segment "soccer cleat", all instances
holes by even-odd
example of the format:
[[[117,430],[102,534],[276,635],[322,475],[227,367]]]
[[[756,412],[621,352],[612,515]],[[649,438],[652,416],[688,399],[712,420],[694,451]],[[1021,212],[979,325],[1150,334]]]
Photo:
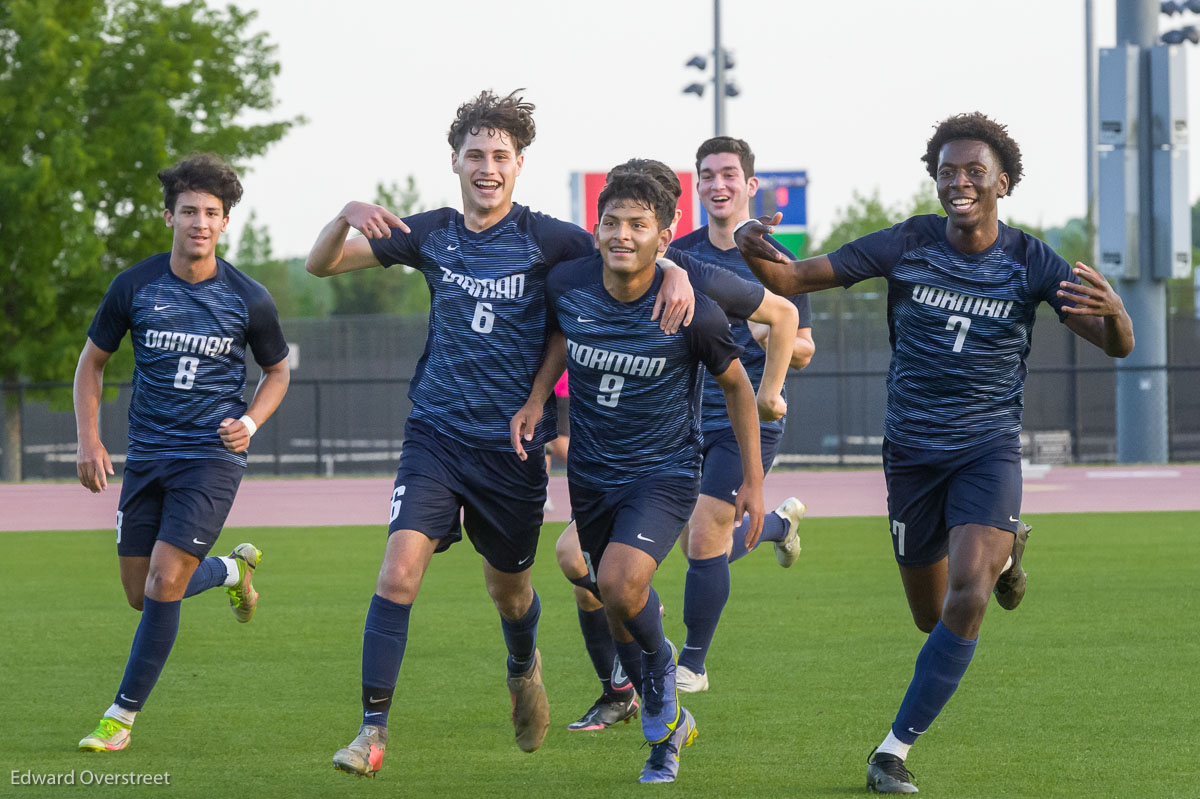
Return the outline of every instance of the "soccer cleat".
[[[1020,521],[1019,529],[1015,535],[1011,556],[1013,562],[1011,567],[1000,575],[996,582],[993,592],[999,605],[1006,610],[1013,610],[1020,604],[1025,593],[1026,585],[1026,574],[1021,566],[1021,561],[1032,526]]]
[[[706,672],[697,673],[685,666],[677,666],[676,673],[676,681],[677,691],[685,693],[692,693],[701,692],[709,690],[709,680]]]
[[[680,750],[692,744],[698,733],[694,718],[688,710],[682,708],[680,721],[672,735],[666,740],[652,745],[650,754],[643,768],[639,781],[641,783],[665,783],[675,781],[678,771]]]
[[[868,759],[867,786],[871,791],[888,794],[916,794],[918,790],[914,783],[914,775],[906,768],[902,759],[894,755],[883,753],[877,753],[874,749]]]
[[[384,727],[363,724],[355,739],[345,747],[337,751],[333,757],[333,764],[336,769],[362,777],[373,777],[382,768],[388,735],[388,730]]]
[[[603,694],[580,719],[568,725],[568,731],[594,731],[601,730],[621,722],[628,724],[631,719],[636,717],[639,707],[634,690],[630,687],[620,692],[610,691]]]
[[[113,718],[104,716],[94,731],[79,742],[78,747],[80,751],[118,751],[127,747],[131,737],[131,727]]]
[[[516,740],[520,749],[526,752],[535,752],[543,742],[549,727],[549,713],[548,700],[542,678],[540,651],[535,649],[533,663],[525,673],[506,678],[513,706],[512,717]]]
[[[667,644],[671,650],[671,656],[666,666],[660,669],[645,668],[642,715],[643,734],[649,743],[656,744],[667,741],[675,731],[681,716],[676,683],[676,651],[674,646],[668,639]]]
[[[783,540],[774,542],[775,553],[778,563],[784,568],[788,568],[794,564],[801,552],[801,547],[797,530],[799,522],[804,517],[806,510],[806,504],[794,497],[789,497],[773,512],[789,523],[789,531]]]
[[[241,543],[228,556],[236,561],[238,570],[238,581],[226,590],[230,598],[230,604],[238,622],[245,623],[251,620],[255,612],[259,595],[252,586],[252,576],[262,558],[262,552],[249,543]]]

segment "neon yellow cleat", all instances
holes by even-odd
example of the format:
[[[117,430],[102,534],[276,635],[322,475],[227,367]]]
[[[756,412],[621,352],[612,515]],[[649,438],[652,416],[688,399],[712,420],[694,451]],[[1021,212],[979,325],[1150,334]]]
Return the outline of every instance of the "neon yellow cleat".
[[[229,593],[231,607],[238,622],[245,623],[251,620],[255,612],[259,595],[252,586],[252,576],[262,558],[262,552],[249,543],[243,543],[235,547],[229,557],[235,560],[238,566],[238,582],[225,590]]]
[[[131,727],[113,718],[107,716],[102,718],[98,726],[94,731],[79,742],[78,748],[82,751],[117,751],[127,747],[131,737]]]

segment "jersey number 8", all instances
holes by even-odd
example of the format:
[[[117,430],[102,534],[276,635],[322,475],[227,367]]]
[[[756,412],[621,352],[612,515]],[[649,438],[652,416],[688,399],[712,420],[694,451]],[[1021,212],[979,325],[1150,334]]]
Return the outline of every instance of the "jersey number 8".
[[[198,367],[199,359],[191,356],[184,356],[179,359],[178,369],[174,381],[174,387],[184,389],[191,389],[194,384],[196,373]]]

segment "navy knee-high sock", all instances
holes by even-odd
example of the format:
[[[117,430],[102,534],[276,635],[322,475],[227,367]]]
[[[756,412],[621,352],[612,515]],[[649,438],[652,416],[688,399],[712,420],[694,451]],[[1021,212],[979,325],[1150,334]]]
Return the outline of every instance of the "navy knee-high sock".
[[[906,744],[914,744],[919,735],[927,730],[956,690],[973,656],[977,641],[959,638],[939,621],[928,637],[917,658],[914,675],[892,726],[894,736]]]
[[[362,687],[363,723],[386,727],[395,687],[405,651],[412,604],[398,604],[375,593],[371,600],[364,626],[362,664]]]
[[[541,607],[538,595],[534,590],[531,605],[527,612],[520,620],[510,621],[501,616],[501,627],[509,654],[507,664],[509,676],[522,674],[528,671],[533,662],[537,636],[537,630]]]
[[[224,563],[219,557],[208,557],[202,560],[190,579],[184,595],[185,599],[207,590],[223,585],[227,577],[228,573]]]
[[[608,626],[607,617],[603,608],[589,611],[577,607],[578,618],[586,649],[591,659],[596,673],[606,694],[611,690],[612,667],[616,653],[616,648]]]
[[[730,594],[730,575],[728,558],[723,554],[705,559],[688,559],[689,567],[686,575],[683,611],[683,620],[687,630],[686,641],[680,653],[679,664],[698,674],[705,672],[704,663],[722,612]]]
[[[172,648],[178,633],[181,601],[161,602],[144,596],[142,615],[131,648],[130,654],[121,684],[114,703],[127,710],[141,711],[159,677]]]
[[[765,514],[762,533],[754,548],[765,542],[782,541],[788,534],[790,523],[772,511]],[[749,526],[749,515],[744,515],[742,521],[735,527],[733,535],[733,545],[729,557],[729,563],[733,562],[748,554],[750,550],[746,548],[745,536]]]

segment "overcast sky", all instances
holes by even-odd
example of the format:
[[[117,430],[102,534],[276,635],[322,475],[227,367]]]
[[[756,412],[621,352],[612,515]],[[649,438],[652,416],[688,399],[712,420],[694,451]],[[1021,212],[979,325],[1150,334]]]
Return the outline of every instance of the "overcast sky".
[[[302,114],[309,119],[254,163],[243,177],[246,193],[229,226],[234,239],[249,209],[269,227],[277,256],[305,255],[320,229],[351,199],[372,200],[376,183],[414,175],[427,206],[460,205],[457,178],[450,171],[446,131],[458,105],[485,87],[504,94],[519,86],[536,106],[537,139],[528,150],[514,198],[538,211],[570,218],[569,173],[574,170],[602,171],[633,156],[658,158],[679,169],[690,169],[696,146],[713,132],[711,86],[703,101],[680,91],[702,75],[684,63],[712,47],[712,0],[532,0],[424,2],[385,0],[344,0],[336,5],[310,0],[235,0],[240,7],[259,10],[255,26],[276,42],[282,70],[276,82],[276,118]],[[809,227],[820,237],[853,195],[878,189],[887,202],[904,201],[929,180],[919,159],[935,122],[956,112],[979,110],[1006,124],[1024,152],[1025,179],[1001,208],[1002,218],[1049,226],[1083,214],[1086,194],[1084,0],[723,0],[723,43],[737,61],[729,75],[742,92],[728,103],[727,133],[747,139],[757,153],[759,169],[808,169]],[[1190,130],[1200,130],[1200,48],[1189,44]],[[1095,0],[1097,46],[1115,44],[1115,0]],[[1200,153],[1192,153],[1190,198],[1200,193]],[[1162,31],[1200,21],[1198,15],[1160,19]]]

